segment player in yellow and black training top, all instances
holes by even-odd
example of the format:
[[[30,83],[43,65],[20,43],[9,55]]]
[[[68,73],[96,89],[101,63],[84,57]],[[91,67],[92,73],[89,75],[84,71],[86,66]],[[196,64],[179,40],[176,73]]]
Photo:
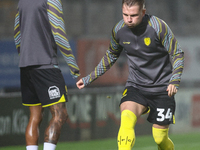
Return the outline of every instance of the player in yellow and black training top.
[[[111,67],[116,61],[123,49],[128,57],[129,74],[120,104],[121,114],[121,123],[118,135],[118,150],[131,150],[135,142],[135,133],[134,128],[138,118],[150,108],[149,115],[147,120],[153,124],[152,129],[152,133],[159,150],[174,150],[174,145],[168,136],[169,124],[175,123],[174,112],[175,114],[175,103],[174,96],[177,92],[183,70],[184,62],[184,53],[180,47],[174,35],[166,23],[158,17],[146,14],[144,0],[122,0],[122,9],[123,19],[116,24],[113,29],[109,48],[104,56],[93,72],[92,72],[87,76],[81,79],[77,82],[77,86],[79,89],[83,88],[92,82],[111,68]]]
[[[44,146],[44,150],[54,150],[58,141],[62,125],[66,122],[67,116],[67,112],[65,104],[67,100],[67,96],[66,94],[67,90],[61,71],[58,66],[57,55],[57,50],[60,50],[70,69],[71,75],[76,79],[79,75],[79,69],[66,36],[64,19],[63,18],[63,10],[61,0],[19,0],[18,7],[18,11],[15,18],[15,22],[14,35],[16,47],[18,51],[20,59],[19,62],[21,81],[22,102],[24,106],[29,106],[30,112],[30,119],[27,127],[25,136],[26,138],[26,150],[38,150],[38,139],[39,135],[38,128],[42,119],[43,107],[49,107],[53,118],[50,121],[45,133]]]

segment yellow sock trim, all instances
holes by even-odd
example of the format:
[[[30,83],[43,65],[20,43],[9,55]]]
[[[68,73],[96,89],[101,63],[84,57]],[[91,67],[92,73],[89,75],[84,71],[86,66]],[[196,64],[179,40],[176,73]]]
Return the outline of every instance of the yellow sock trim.
[[[154,140],[158,146],[158,150],[174,150],[174,145],[170,138],[168,136],[168,130],[170,129],[160,129],[152,127],[152,132]]]
[[[137,119],[136,115],[131,111],[129,110],[124,110],[123,112],[122,110],[121,117],[121,124],[118,135],[118,150],[131,150],[135,143],[135,134],[134,129]]]

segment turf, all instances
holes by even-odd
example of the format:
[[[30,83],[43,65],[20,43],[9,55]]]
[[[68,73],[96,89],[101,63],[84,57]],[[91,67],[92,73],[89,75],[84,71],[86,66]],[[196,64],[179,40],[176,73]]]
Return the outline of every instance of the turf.
[[[117,150],[117,144],[116,139],[112,138],[114,139],[110,139],[94,140],[89,141],[69,142],[59,142],[57,146],[56,150]],[[174,143],[175,145],[175,150],[191,150],[189,149],[195,150],[199,150],[200,148],[200,143],[199,141],[200,137],[200,133],[189,133],[191,134],[186,134],[170,135],[170,137]],[[134,150],[156,150],[157,148],[156,144],[155,144],[153,139],[152,136],[137,136],[135,145],[133,149]],[[8,147],[0,147],[0,150],[25,150],[25,146],[10,146]],[[39,145],[39,150],[42,150],[42,145]]]

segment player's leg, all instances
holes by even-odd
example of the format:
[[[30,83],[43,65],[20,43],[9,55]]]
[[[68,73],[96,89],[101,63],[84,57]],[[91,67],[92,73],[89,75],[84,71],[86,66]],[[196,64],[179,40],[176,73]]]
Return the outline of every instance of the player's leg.
[[[175,111],[175,100],[173,96],[171,97],[169,97],[167,91],[166,92],[158,93],[154,93],[153,100],[150,100],[149,103],[151,107],[151,110],[147,120],[152,123],[153,123],[152,132],[154,140],[158,146],[158,149],[161,150],[174,150],[174,145],[173,143],[168,136],[169,125],[175,123],[175,119],[174,115]]]
[[[39,130],[39,126],[42,120],[42,115],[43,109],[41,105],[37,106],[31,106],[29,107],[30,113],[30,117],[29,122],[27,126],[25,135],[26,139],[27,150],[37,150],[38,148],[37,144],[38,146]]]
[[[49,107],[52,115],[52,117],[47,128],[46,129],[45,133],[44,146],[44,150],[54,150],[58,141],[61,131],[62,125],[66,122],[68,114],[67,116],[67,113],[66,106],[64,102],[63,102],[61,103],[60,103],[53,105]]]
[[[36,93],[35,88],[31,79],[32,79],[32,72],[34,68],[34,66],[32,67],[20,68],[21,87],[22,99],[22,104],[26,106],[29,106],[30,114],[29,122],[28,123],[25,134],[27,150],[37,150],[38,148],[39,127],[42,117],[43,109],[39,100]]]
[[[153,124],[152,131],[153,136],[154,140],[158,146],[158,150],[174,150],[174,145],[172,141],[171,140],[168,135],[169,125],[162,126],[155,124]]]
[[[48,69],[35,69],[34,71],[34,75],[32,75],[34,79],[34,86],[36,90],[37,94],[38,97],[42,105],[42,107],[49,107],[52,115],[52,117],[50,121],[48,126],[45,131],[44,146],[43,150],[55,150],[60,134],[62,125],[66,122],[67,118],[67,112],[65,103],[67,102],[67,87],[66,87],[64,79],[59,68],[50,68]]]
[[[138,118],[147,110],[147,106],[145,98],[140,92],[139,90],[134,88],[135,87],[129,86],[131,87],[126,87],[123,93],[120,106],[121,114],[121,123],[120,128],[118,134],[118,149],[121,150],[132,150],[130,149],[134,146],[135,140],[135,133],[134,129]]]
[[[141,116],[141,115],[146,109],[146,107],[142,105],[132,101],[125,101],[127,102],[123,102],[120,106],[121,112],[121,123],[118,135],[118,149],[121,150],[131,150],[135,143],[135,130],[134,132],[135,125],[137,121],[137,118]]]

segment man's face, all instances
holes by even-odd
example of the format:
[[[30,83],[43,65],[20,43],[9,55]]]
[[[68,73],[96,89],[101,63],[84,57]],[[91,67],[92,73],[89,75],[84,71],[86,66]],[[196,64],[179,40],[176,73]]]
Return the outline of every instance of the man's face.
[[[122,7],[123,19],[126,25],[130,28],[132,28],[136,26],[141,23],[142,19],[145,14],[146,10],[144,9],[140,9],[139,5],[135,4],[136,5],[130,6],[130,7],[125,4],[124,3]]]

